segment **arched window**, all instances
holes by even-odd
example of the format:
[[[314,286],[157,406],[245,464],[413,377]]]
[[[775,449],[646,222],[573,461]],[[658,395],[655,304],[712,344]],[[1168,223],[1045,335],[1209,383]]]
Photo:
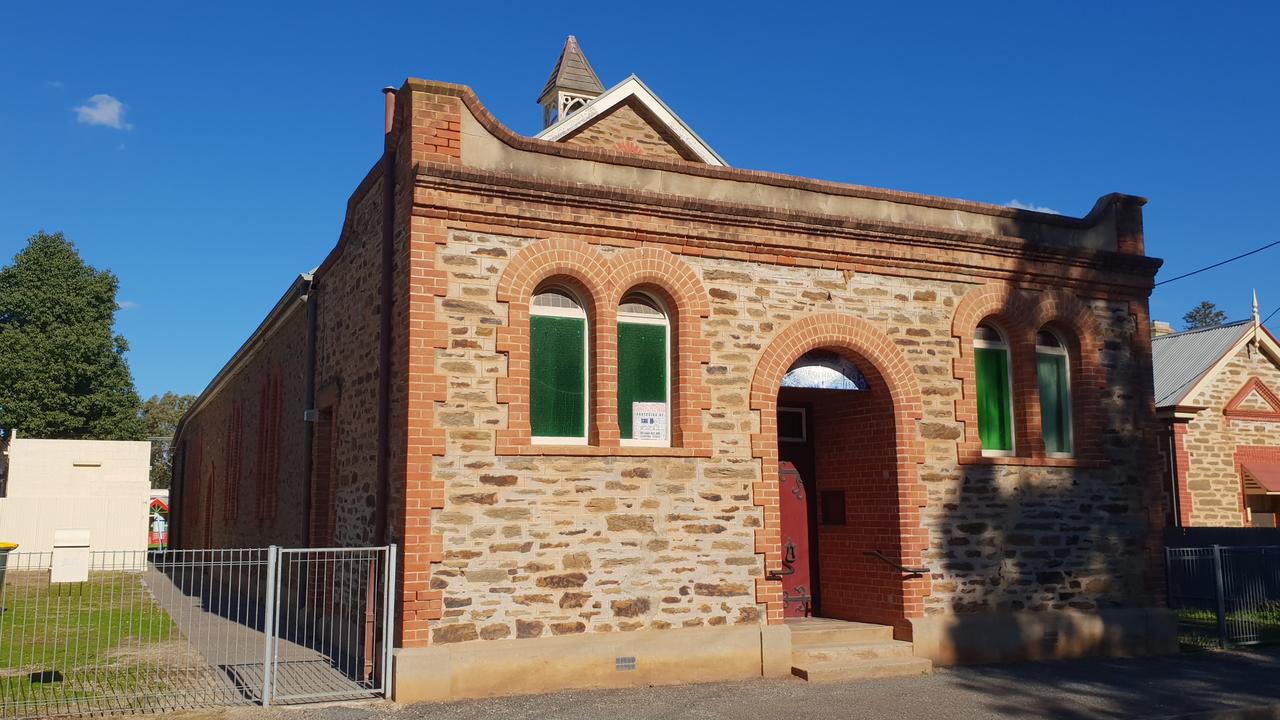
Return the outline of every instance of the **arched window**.
[[[1066,457],[1073,453],[1072,423],[1070,390],[1069,355],[1066,345],[1057,333],[1043,328],[1037,335],[1036,350],[1037,376],[1039,388],[1042,430],[1046,453],[1051,456]]]
[[[587,316],[583,304],[572,290],[562,285],[549,285],[539,289],[532,299],[530,310],[530,418],[532,441],[536,443],[586,444],[589,400],[588,345]]]
[[[624,296],[618,308],[617,333],[617,386],[618,420],[622,445],[668,446],[670,440],[670,379],[671,375],[670,328],[669,316],[661,302],[646,293],[632,292]]]
[[[1003,334],[993,325],[985,323],[978,326],[974,340],[974,355],[977,386],[978,426],[983,454],[999,456],[1014,454],[1014,440],[1009,346]]]

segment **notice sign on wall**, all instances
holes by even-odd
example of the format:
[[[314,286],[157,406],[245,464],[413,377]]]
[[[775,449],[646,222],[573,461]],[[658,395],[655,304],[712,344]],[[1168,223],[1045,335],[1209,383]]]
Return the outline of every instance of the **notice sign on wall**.
[[[660,402],[632,402],[632,438],[636,440],[659,441],[665,441],[666,439],[668,421],[667,404]]]

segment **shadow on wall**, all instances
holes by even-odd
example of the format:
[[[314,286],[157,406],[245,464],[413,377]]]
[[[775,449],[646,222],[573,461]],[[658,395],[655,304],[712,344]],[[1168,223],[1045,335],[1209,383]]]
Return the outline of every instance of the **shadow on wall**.
[[[1036,351],[1037,315],[1048,287],[1081,300],[1097,320],[1096,357],[1079,357],[1082,347],[1069,348],[1077,355],[1070,363],[1073,443],[1077,455],[1090,442],[1103,460],[1084,467],[1047,467],[1028,458],[1021,464],[964,464],[942,469],[921,466],[921,478],[931,498],[923,520],[931,535],[924,563],[932,569],[932,594],[945,603],[927,605],[927,612],[960,615],[947,632],[961,662],[1049,658],[1143,646],[1140,641],[1117,627],[1100,628],[1098,618],[992,617],[1020,611],[1082,611],[1110,618],[1108,611],[1163,605],[1162,554],[1158,560],[1162,497],[1152,495],[1149,479],[1155,450],[1147,317],[1124,301],[1095,300],[1086,296],[1108,292],[1098,270],[1082,271],[1070,278],[1049,276],[1054,269],[1022,255],[1012,277],[1027,290],[1007,294],[1001,305],[975,319],[978,324],[988,320],[1006,335],[1010,358],[1015,453],[1019,456],[1044,455]],[[956,386],[957,393],[972,393],[974,388]],[[958,421],[961,442],[967,429]],[[972,334],[958,342],[972,343]],[[956,328],[971,334],[975,328]]]

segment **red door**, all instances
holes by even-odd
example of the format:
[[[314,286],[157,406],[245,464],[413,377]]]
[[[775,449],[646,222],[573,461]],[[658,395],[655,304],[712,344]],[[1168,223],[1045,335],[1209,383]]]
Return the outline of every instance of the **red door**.
[[[780,461],[779,468],[780,508],[782,544],[782,569],[776,573],[782,580],[784,596],[784,617],[806,617],[812,615],[812,581],[810,563],[809,507],[807,493],[802,477],[790,461]]]

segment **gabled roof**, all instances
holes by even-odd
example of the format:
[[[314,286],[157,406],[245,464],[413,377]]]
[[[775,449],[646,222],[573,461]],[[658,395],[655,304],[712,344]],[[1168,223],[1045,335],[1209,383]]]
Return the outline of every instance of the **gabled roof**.
[[[694,157],[710,166],[727,166],[723,159],[637,77],[633,74],[571,114],[545,129],[535,137],[542,140],[559,141],[568,137],[627,102],[635,102]]]
[[[1252,334],[1253,324],[1252,320],[1244,320],[1213,327],[1186,331],[1154,337],[1152,341],[1155,402],[1157,408],[1178,405],[1188,397],[1201,379],[1234,347],[1245,337]]]
[[[551,92],[557,89],[592,95],[598,95],[604,92],[604,87],[582,52],[575,37],[570,34],[546,84],[538,98],[539,103]]]

